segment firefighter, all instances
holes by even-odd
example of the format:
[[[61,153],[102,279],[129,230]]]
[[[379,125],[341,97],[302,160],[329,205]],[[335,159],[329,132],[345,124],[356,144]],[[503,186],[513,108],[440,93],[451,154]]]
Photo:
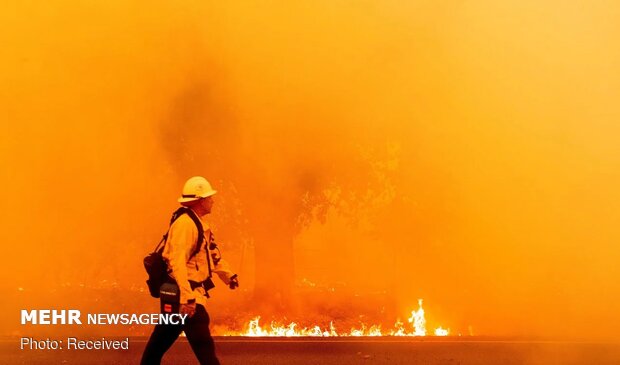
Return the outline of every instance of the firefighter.
[[[213,196],[216,192],[204,177],[197,176],[188,179],[183,188],[182,195],[178,200],[181,205],[190,209],[200,219],[197,223],[187,214],[182,214],[171,224],[162,255],[168,267],[168,274],[178,287],[178,311],[188,316],[184,325],[156,325],[142,356],[141,365],[160,364],[163,355],[172,345],[183,330],[200,364],[219,365],[215,352],[214,343],[209,330],[210,319],[206,310],[207,292],[212,287],[211,274],[215,273],[227,285],[232,289],[239,287],[237,275],[230,271],[227,263],[215,252],[216,246],[209,226],[205,219],[211,212],[213,205]],[[203,241],[198,243],[199,231],[197,224],[202,223],[204,234]],[[200,248],[195,247],[200,243]],[[193,255],[195,249],[197,253]]]

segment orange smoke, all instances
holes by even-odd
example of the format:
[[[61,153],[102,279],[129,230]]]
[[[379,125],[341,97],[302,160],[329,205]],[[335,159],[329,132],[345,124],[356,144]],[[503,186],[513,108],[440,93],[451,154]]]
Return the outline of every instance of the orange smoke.
[[[239,274],[246,293],[239,295],[217,288],[212,300],[214,313],[256,293],[250,302],[270,313],[282,311],[313,315],[325,307],[341,316],[333,304],[378,297],[376,312],[400,313],[421,297],[433,304],[428,320],[459,331],[493,335],[594,336],[617,338],[620,319],[615,307],[620,292],[618,219],[620,211],[618,133],[620,82],[617,47],[619,6],[612,3],[530,4],[517,1],[461,3],[374,1],[352,4],[329,1],[295,2],[188,3],[111,1],[95,4],[69,0],[34,4],[21,2],[0,4],[1,144],[3,259],[1,289],[9,294],[9,309],[0,314],[2,333],[14,332],[19,307],[48,305],[140,311],[157,307],[137,289],[143,287],[142,256],[159,240],[184,179],[195,174],[205,175],[219,191],[212,219],[217,240]],[[122,299],[94,303],[81,289],[122,293]],[[304,290],[319,293],[310,302],[298,300]],[[74,288],[68,297],[60,288]]]

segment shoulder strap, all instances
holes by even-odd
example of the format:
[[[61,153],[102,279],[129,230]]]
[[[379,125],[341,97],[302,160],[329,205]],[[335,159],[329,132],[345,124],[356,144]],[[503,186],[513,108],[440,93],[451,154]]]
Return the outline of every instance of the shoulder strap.
[[[204,229],[202,225],[202,223],[199,218],[195,213],[195,212],[188,208],[181,208],[186,210],[185,213],[186,214],[190,217],[195,224],[197,228],[198,232],[198,235],[196,247],[193,253],[191,254],[190,259],[194,256],[200,251],[202,244],[204,240]]]
[[[190,260],[194,256],[199,252],[203,242],[204,238],[204,229],[202,223],[198,217],[195,212],[188,208],[184,207],[181,207],[172,214],[169,225],[168,229],[156,247],[154,251],[160,253],[162,252],[168,237],[170,227],[181,215],[186,214],[190,217],[195,224],[197,228],[198,232],[197,244],[195,249],[190,256]]]

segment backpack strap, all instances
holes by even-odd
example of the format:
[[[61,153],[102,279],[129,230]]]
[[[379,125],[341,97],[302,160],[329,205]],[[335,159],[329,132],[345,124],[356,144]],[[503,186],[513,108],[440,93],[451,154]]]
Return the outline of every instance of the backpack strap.
[[[168,229],[156,247],[154,252],[162,253],[169,234],[170,227],[178,218],[184,214],[187,214],[192,220],[196,226],[198,232],[198,236],[197,240],[196,247],[192,253],[189,258],[190,259],[197,254],[200,250],[202,246],[202,242],[204,241],[204,229],[201,222],[199,218],[194,211],[189,208],[185,207],[181,207],[172,214],[169,225]]]
[[[194,211],[188,208],[183,207],[179,209],[185,209],[185,214],[189,214],[188,215],[196,225],[198,231],[198,235],[196,247],[192,254],[191,253],[190,259],[194,256],[200,251],[202,244],[204,240],[204,229],[202,225],[202,223],[199,218]]]

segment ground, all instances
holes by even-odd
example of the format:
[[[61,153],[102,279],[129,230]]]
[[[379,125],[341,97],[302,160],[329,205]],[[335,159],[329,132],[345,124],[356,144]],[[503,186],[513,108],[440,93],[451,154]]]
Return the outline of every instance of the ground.
[[[275,365],[284,364],[307,365],[394,364],[457,365],[507,364],[542,365],[620,365],[620,343],[569,342],[565,341],[535,341],[489,338],[385,338],[285,339],[233,338],[216,338],[218,354],[223,365]],[[0,342],[0,364],[138,364],[147,339],[143,338],[130,338],[130,349],[125,351],[120,350],[80,351],[20,350],[16,339],[7,339]],[[185,339],[180,339],[167,354],[162,364],[198,364]]]

